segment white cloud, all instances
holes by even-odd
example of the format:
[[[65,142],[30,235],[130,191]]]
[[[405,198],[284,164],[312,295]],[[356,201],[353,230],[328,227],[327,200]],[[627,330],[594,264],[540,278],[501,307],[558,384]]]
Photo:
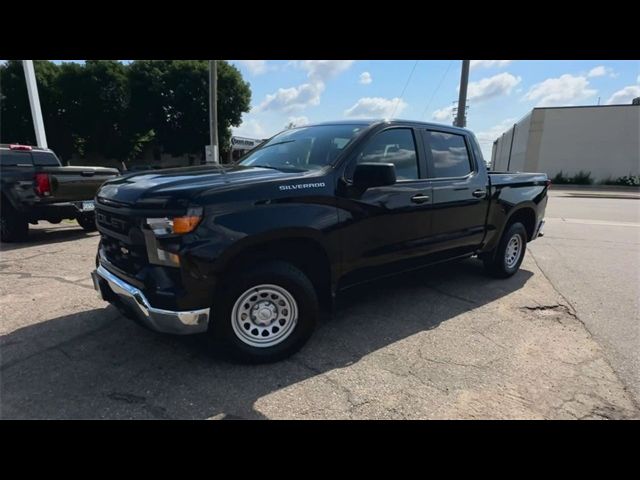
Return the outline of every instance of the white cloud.
[[[244,117],[242,122],[240,126],[232,128],[232,134],[235,136],[240,136],[244,137],[261,139],[270,137],[273,132],[267,132],[260,122],[256,119],[249,115]]]
[[[587,76],[590,77],[597,77],[606,75],[610,69],[606,69],[608,68],[604,66],[598,66],[593,68],[588,72]]]
[[[606,104],[630,104],[633,99],[640,96],[640,86],[632,85],[617,91],[607,100]]]
[[[432,115],[433,119],[439,122],[449,122],[453,120],[453,112],[454,106],[448,106],[434,111]]]
[[[310,123],[308,117],[304,116],[290,116],[287,121],[287,125],[292,124],[297,127],[306,125]]]
[[[636,80],[638,84],[639,83],[640,85],[640,75],[639,74]]]
[[[513,60],[470,60],[470,70],[473,70],[477,68],[503,67],[509,65]]]
[[[407,106],[407,103],[398,97],[390,99],[379,97],[362,97],[355,104],[344,112],[344,115],[348,117],[365,118],[388,118],[399,115]]]
[[[370,73],[366,71],[360,74],[359,79],[359,83],[365,85],[372,83],[372,77]]]
[[[305,60],[289,62],[290,64],[307,71],[307,76],[311,81],[294,87],[286,88],[280,88],[274,93],[266,95],[265,100],[253,110],[257,112],[268,110],[279,110],[287,112],[294,110],[301,110],[310,106],[317,106],[320,102],[321,95],[325,89],[325,85],[327,81],[349,68],[354,61],[349,60]]]
[[[505,72],[491,77],[485,78],[479,81],[469,83],[468,88],[468,98],[477,102],[483,101],[492,98],[503,95],[509,95],[515,86],[516,86],[521,82],[521,78]]]
[[[615,73],[612,68],[603,66],[597,66],[593,68],[588,72],[587,77],[599,77],[607,75],[612,78],[617,78],[620,74]]]
[[[325,82],[341,73],[349,68],[354,62],[353,60],[302,60],[294,62],[294,65],[302,69],[307,71],[308,78],[315,82]]]
[[[303,109],[309,106],[317,106],[320,102],[320,97],[325,87],[323,82],[315,82],[313,83],[306,83],[295,87],[278,89],[275,93],[267,95],[262,103],[255,109],[256,111],[275,110],[281,110],[286,112],[298,109]]]
[[[565,74],[557,78],[550,78],[532,86],[523,98],[527,100],[536,102],[536,106],[542,107],[551,106],[569,105],[573,102],[583,100],[594,96],[598,90],[589,88],[589,82],[585,76],[574,76],[570,74]]]
[[[268,69],[267,60],[239,60],[236,62],[246,67],[252,75],[259,75],[265,73]]]

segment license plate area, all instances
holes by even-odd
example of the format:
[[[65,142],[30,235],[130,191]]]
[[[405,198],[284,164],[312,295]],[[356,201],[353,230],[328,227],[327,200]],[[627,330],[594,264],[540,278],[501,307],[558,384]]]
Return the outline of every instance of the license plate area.
[[[84,201],[80,203],[80,211],[85,212],[93,212],[95,209],[95,202],[93,201]]]

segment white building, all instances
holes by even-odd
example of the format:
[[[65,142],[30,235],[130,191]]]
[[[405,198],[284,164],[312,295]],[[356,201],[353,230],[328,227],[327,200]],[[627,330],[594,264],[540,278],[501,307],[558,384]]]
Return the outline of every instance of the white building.
[[[622,176],[640,174],[640,105],[623,105],[535,108],[510,129],[504,133],[494,142],[491,161],[492,169],[498,171],[523,171],[548,173],[550,179],[562,170],[564,176],[572,176],[581,171],[590,173],[595,182],[610,178],[615,179]]]

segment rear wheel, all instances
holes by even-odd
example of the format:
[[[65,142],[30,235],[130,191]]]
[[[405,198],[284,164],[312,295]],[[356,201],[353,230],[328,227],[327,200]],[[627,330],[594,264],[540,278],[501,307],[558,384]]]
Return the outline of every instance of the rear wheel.
[[[214,301],[214,312],[209,329],[211,339],[216,347],[222,350],[233,359],[246,363],[267,363],[284,359],[299,350],[307,341],[314,329],[319,310],[317,297],[313,285],[304,273],[289,263],[273,261],[243,271],[226,281],[228,287],[219,292]]]
[[[490,255],[484,258],[484,265],[486,270],[492,275],[499,278],[506,278],[511,276],[517,272],[523,260],[526,251],[527,235],[526,229],[522,223],[516,222],[508,227],[504,233],[496,250]]]
[[[96,231],[97,229],[95,218],[95,213],[85,213],[79,215],[76,219],[78,223],[85,231],[90,232]]]
[[[4,242],[18,242],[25,241],[28,236],[28,221],[22,217],[9,205],[2,203],[0,217],[0,240]]]

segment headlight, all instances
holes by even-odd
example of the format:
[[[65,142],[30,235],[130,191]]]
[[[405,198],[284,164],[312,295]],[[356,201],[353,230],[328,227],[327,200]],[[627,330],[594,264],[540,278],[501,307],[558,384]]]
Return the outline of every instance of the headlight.
[[[202,207],[190,208],[185,216],[173,217],[147,218],[146,223],[156,235],[179,234],[185,234],[194,231],[202,219]]]

